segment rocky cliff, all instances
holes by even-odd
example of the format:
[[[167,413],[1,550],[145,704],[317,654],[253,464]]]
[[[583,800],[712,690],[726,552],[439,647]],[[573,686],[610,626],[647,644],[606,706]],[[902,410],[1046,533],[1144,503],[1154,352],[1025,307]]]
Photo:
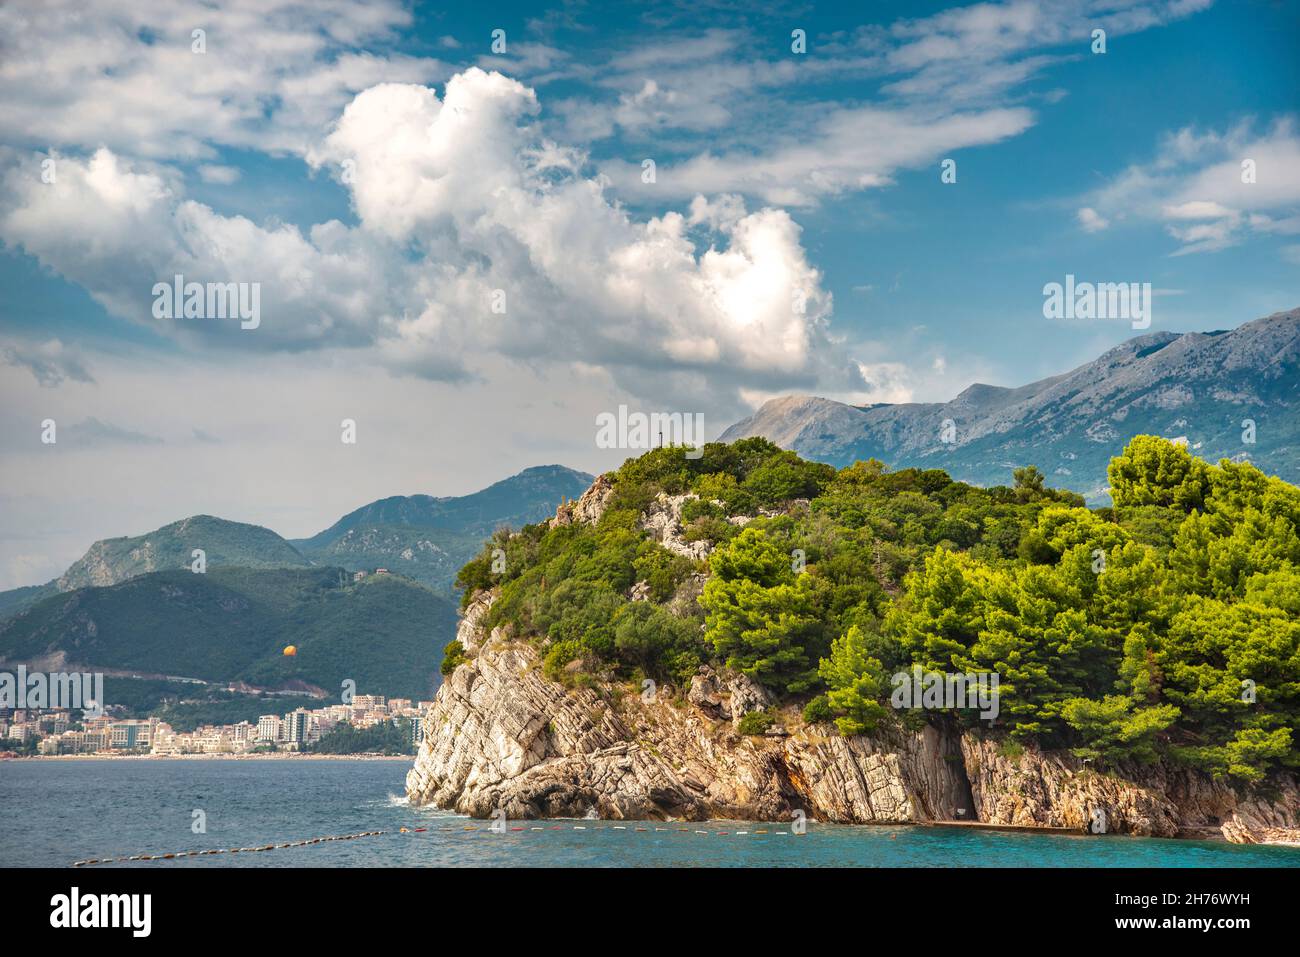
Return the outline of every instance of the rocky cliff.
[[[771,706],[765,690],[743,677],[702,669],[685,693],[611,683],[569,689],[544,677],[535,648],[496,629],[487,635],[482,622],[494,596],[484,592],[467,609],[457,634],[469,657],[441,686],[425,722],[425,736],[406,782],[410,801],[486,818],[500,808],[511,819],[596,816],[613,819],[787,819],[797,810],[816,821],[865,824],[975,820],[994,824],[1085,828],[1102,813],[1108,832],[1155,836],[1218,836],[1234,842],[1300,841],[1300,794],[1293,779],[1274,781],[1247,794],[1195,773],[1163,766],[1092,771],[1070,755],[1011,749],[998,741],[926,727],[920,731],[894,729],[867,736],[844,737],[826,725],[806,725],[793,709],[763,736],[742,735],[737,726],[744,712]]]
[[[776,727],[763,737],[741,735],[734,725],[742,713],[769,703],[764,691],[742,677],[702,671],[685,697],[613,685],[568,689],[543,677],[536,652],[526,643],[509,641],[499,630],[484,636],[480,622],[492,598],[489,594],[469,606],[457,637],[473,657],[445,680],[425,721],[425,737],[406,782],[410,800],[485,818],[499,808],[512,818],[595,815],[615,819],[786,819],[797,809],[818,821],[878,823],[953,819],[966,812],[971,801],[959,768],[959,743],[934,729],[870,738],[844,738],[818,727],[790,733]]]
[[[1003,744],[968,733],[962,739],[963,760],[978,820],[996,824],[1085,828],[1095,819],[1103,820],[1106,831],[1140,836],[1222,838],[1235,843],[1300,843],[1300,791],[1293,777],[1276,777],[1260,787],[1238,790],[1228,783],[1191,770],[1162,764],[1148,765],[1121,764],[1104,772],[1093,770],[1067,752],[1044,753],[1032,748],[1010,750]]]

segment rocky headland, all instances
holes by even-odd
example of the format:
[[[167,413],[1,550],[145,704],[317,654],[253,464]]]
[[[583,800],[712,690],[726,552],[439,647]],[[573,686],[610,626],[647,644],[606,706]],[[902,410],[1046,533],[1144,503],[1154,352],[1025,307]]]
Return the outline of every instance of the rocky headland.
[[[771,706],[770,696],[750,679],[705,667],[684,690],[660,687],[652,694],[617,681],[570,688],[544,677],[535,647],[495,629],[485,634],[481,621],[495,596],[486,591],[468,606],[457,635],[469,658],[444,681],[425,720],[424,739],[405,783],[411,803],[430,805],[485,819],[501,808],[510,819],[593,816],[610,819],[697,820],[709,819],[786,820],[798,810],[814,821],[859,824],[958,822],[1087,829],[1101,812],[1107,832],[1145,836],[1218,838],[1237,843],[1300,842],[1300,792],[1293,778],[1276,778],[1242,791],[1197,772],[1161,764],[1093,770],[1068,753],[1039,751],[968,731],[945,731],[933,725],[845,737],[829,724],[805,724],[795,708],[780,711],[783,721],[760,736],[739,733],[737,725],[746,712]]]

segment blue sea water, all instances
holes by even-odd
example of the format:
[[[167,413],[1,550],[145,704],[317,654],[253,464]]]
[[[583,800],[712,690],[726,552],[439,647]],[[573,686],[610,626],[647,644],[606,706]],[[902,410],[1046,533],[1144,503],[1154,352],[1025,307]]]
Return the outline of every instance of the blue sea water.
[[[510,822],[517,829],[495,834],[483,823],[445,812],[408,807],[402,797],[407,762],[355,760],[178,760],[0,761],[0,866],[62,866],[81,859],[251,846],[375,830],[395,833],[306,847],[120,865],[130,867],[406,866],[411,867],[502,866],[872,866],[969,867],[973,866],[1128,867],[1300,866],[1300,849],[1173,840],[1026,834],[937,827],[855,827],[810,823],[804,835],[789,834],[788,821],[768,825],[733,822],[669,825],[641,822],[582,821]],[[205,813],[207,834],[192,833],[195,809]],[[399,833],[400,827],[429,829],[422,833]]]

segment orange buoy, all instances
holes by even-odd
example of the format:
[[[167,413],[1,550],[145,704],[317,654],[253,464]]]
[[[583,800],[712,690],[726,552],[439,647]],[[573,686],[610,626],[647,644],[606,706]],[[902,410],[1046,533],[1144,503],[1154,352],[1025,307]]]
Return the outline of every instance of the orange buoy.
[[[287,645],[283,650],[283,655],[290,657],[295,656],[297,652],[296,646],[292,645]]]

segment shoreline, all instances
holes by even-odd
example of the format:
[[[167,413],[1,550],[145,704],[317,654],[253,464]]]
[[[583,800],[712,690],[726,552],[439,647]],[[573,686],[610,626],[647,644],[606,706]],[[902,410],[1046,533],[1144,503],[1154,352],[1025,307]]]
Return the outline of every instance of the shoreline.
[[[413,756],[366,753],[348,755],[288,753],[277,754],[106,755],[102,754],[26,756],[2,759],[8,761],[39,762],[100,761],[368,761],[409,762]],[[901,822],[887,824],[860,824],[843,826],[866,829],[876,827],[947,828],[1007,833],[1038,834],[1066,837],[1134,838],[1142,836],[1130,834],[1109,834],[1097,835],[1049,826],[1003,825],[985,824],[981,822],[936,820]],[[1166,840],[1203,842],[1232,846],[1221,834],[1186,831]],[[1259,841],[1258,846],[1285,847],[1300,850],[1300,842],[1274,841]],[[605,819],[596,819],[560,817],[528,820],[581,821],[600,821]],[[701,824],[736,823],[738,819],[711,818]],[[454,816],[470,821],[480,820],[471,816],[453,812]],[[691,823],[684,821],[661,821],[660,823]],[[760,821],[745,821],[744,823],[773,823]],[[809,821],[813,824],[831,823]]]

